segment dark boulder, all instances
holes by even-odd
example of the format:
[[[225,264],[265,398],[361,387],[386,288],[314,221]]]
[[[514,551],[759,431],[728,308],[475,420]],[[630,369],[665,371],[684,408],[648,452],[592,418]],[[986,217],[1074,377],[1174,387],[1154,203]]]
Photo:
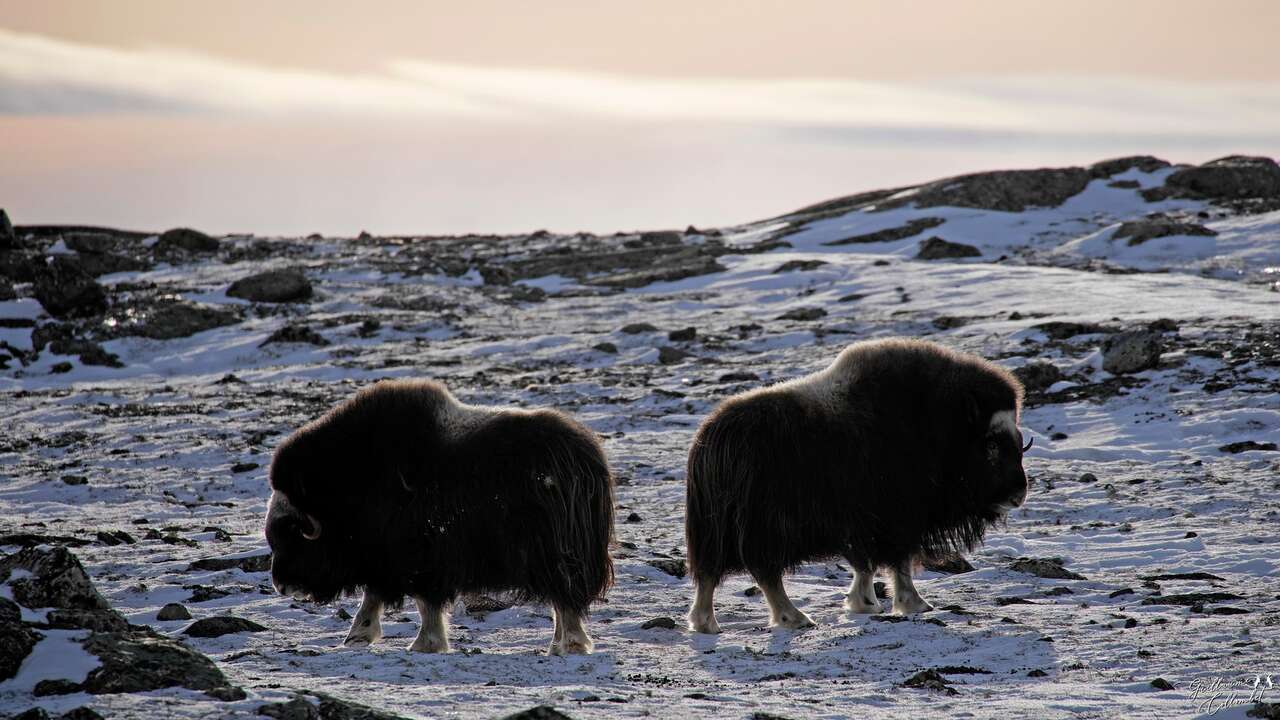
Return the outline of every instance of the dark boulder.
[[[155,246],[158,254],[169,254],[176,250],[184,251],[190,253],[209,253],[216,252],[220,246],[220,241],[196,230],[188,228],[173,228],[161,234]]]
[[[284,303],[305,301],[311,298],[313,293],[312,284],[299,269],[282,269],[263,272],[235,281],[227,290],[228,296],[256,302]]]
[[[929,260],[957,258],[980,257],[982,252],[972,245],[947,241],[939,237],[935,236],[925,240],[920,243],[917,259]]]
[[[887,209],[910,204],[923,208],[939,206],[962,207],[1011,212],[1019,212],[1029,207],[1057,207],[1068,199],[1084,190],[1091,178],[1090,171],[1083,168],[1069,167],[983,172],[942,179],[917,187],[914,193],[881,201],[876,205],[877,209]]]
[[[17,242],[17,237],[13,226],[5,210],[0,207],[0,249],[7,249],[15,247]]]
[[[1129,156],[1105,160],[1095,163],[1088,168],[1092,178],[1107,178],[1134,169],[1147,173],[1170,166],[1170,162],[1148,155]]]
[[[1235,155],[1213,160],[1202,165],[1178,170],[1166,178],[1165,188],[1157,188],[1175,196],[1222,200],[1253,198],[1271,199],[1280,197],[1280,167],[1272,158]]]
[[[1063,561],[1057,558],[1019,558],[1010,565],[1010,569],[1043,578],[1056,579],[1086,580],[1084,576],[1065,569]]]
[[[0,582],[9,577],[15,569],[25,570],[29,574],[23,577],[10,580],[9,584],[15,601],[24,607],[94,610],[108,610],[109,606],[104,597],[98,593],[79,561],[66,547],[59,546],[47,549],[29,548],[0,559]]]
[[[145,302],[116,307],[108,319],[114,321],[110,334],[114,336],[135,336],[161,340],[187,337],[207,330],[238,323],[241,318],[239,312],[233,308],[193,302],[171,298],[161,298],[154,302]]]
[[[852,244],[864,244],[894,241],[907,238],[943,224],[945,220],[941,218],[931,217],[923,217],[908,221],[905,225],[886,229],[870,233],[857,235],[823,243],[824,246],[838,246]]]
[[[0,624],[0,681],[8,680],[16,675],[22,663],[43,636],[30,628],[18,622],[3,620]]]
[[[157,613],[157,621],[164,621],[188,620],[192,618],[190,613],[185,606],[179,603],[168,603],[161,608]]]
[[[223,635],[244,632],[259,632],[267,630],[267,628],[255,622],[242,618],[231,616],[217,616],[198,620],[182,631],[183,634],[194,637],[207,638],[215,638]]]
[[[275,331],[258,346],[262,347],[276,343],[303,343],[318,346],[328,346],[331,342],[311,328],[300,324],[290,324]]]
[[[1040,361],[1027,364],[1012,371],[1028,392],[1040,392],[1046,390],[1055,383],[1063,379],[1062,371],[1054,364],[1047,362]]]
[[[1174,236],[1216,236],[1217,232],[1200,224],[1162,218],[1146,218],[1122,223],[1113,236],[1116,240],[1128,238],[1127,246],[1136,246],[1155,238]]]
[[[227,680],[210,659],[177,641],[148,630],[137,630],[123,633],[94,633],[83,644],[84,650],[98,657],[102,665],[90,672],[84,683],[85,691],[94,694],[143,692],[177,686],[195,690],[207,690],[229,686]]]
[[[105,312],[108,306],[105,290],[84,270],[79,261],[69,256],[59,255],[34,268],[34,295],[48,313],[57,318],[91,316]]]
[[[1103,370],[1115,374],[1129,373],[1157,367],[1163,348],[1161,333],[1144,329],[1119,333],[1106,337],[1101,346]]]

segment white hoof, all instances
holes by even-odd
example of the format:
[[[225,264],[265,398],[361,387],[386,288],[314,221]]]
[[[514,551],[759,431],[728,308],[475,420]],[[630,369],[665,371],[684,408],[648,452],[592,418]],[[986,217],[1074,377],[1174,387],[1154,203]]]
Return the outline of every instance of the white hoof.
[[[893,614],[900,615],[908,615],[932,611],[934,607],[918,596],[917,597],[900,600],[895,600],[893,604]]]
[[[428,637],[418,636],[408,649],[415,652],[432,653],[449,653],[450,647],[447,638],[439,637]]]
[[[816,623],[811,618],[801,611],[797,609],[784,612],[774,619],[770,626],[798,630],[816,627]]]
[[[688,617],[688,624],[689,630],[696,633],[711,634],[719,634],[721,630],[714,613],[703,613],[691,612]]]
[[[853,595],[847,595],[844,604],[847,611],[852,614],[877,614],[882,612],[882,608],[878,600],[864,598]]]
[[[552,656],[575,655],[586,655],[591,653],[594,645],[592,640],[588,637],[566,637],[563,641],[557,642],[552,642],[548,650],[548,655]]]
[[[378,641],[382,636],[381,628],[376,626],[371,627],[353,628],[343,642],[343,645],[349,647],[366,647]]]

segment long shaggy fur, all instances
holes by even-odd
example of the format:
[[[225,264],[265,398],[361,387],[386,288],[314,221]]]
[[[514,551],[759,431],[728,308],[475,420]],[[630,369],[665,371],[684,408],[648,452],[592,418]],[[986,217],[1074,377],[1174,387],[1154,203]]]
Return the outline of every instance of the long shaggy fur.
[[[271,487],[299,511],[268,522],[267,535],[275,554],[272,574],[278,585],[326,600],[362,587],[393,606],[409,594],[431,603],[449,603],[461,592],[510,592],[519,600],[538,600],[583,613],[612,583],[613,485],[607,461],[598,441],[588,429],[556,411],[497,410],[460,405],[443,385],[429,381],[388,381],[371,386],[289,437],[277,450],[270,471]],[[323,530],[317,540],[301,538],[302,512],[314,516]]]
[[[1021,402],[1022,387],[1010,373],[984,360],[923,341],[891,340],[853,344],[825,371],[795,381],[734,396],[717,407],[699,428],[688,458],[686,527],[689,565],[695,580],[715,586],[726,573],[748,570],[760,577],[776,576],[807,561],[843,556],[864,572],[922,557],[941,557],[976,546],[1015,487],[992,479],[983,439],[993,413],[1011,410],[1015,419]],[[1016,471],[1025,491],[1020,465]]]

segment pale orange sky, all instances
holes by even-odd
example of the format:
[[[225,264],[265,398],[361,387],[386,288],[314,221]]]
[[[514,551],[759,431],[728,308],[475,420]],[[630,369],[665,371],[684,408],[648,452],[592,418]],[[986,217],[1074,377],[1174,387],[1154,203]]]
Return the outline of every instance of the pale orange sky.
[[[774,215],[827,197],[991,168],[1082,164],[1121,154],[1151,153],[1184,163],[1235,153],[1280,155],[1280,2],[1263,1],[897,2],[702,0],[695,2],[343,2],[291,0],[80,0],[76,2],[0,0],[0,158],[0,201],[17,223],[88,223],[155,229],[188,224],[213,232],[250,231],[262,234],[437,232],[597,231],[732,224]]]
[[[1071,0],[886,1],[842,0],[651,0],[624,3],[607,0],[466,0],[375,0],[364,2],[325,0],[0,0],[0,26],[94,44],[178,47],[262,63],[343,71],[373,70],[390,58],[413,57],[460,64],[552,67],[636,74],[760,77],[792,76],[915,79],[962,74],[1131,74],[1189,80],[1280,80],[1280,2],[1261,0]]]

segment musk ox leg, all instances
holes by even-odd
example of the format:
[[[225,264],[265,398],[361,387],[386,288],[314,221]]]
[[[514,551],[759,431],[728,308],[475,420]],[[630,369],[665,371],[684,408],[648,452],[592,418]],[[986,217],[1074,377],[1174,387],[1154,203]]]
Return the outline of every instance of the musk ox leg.
[[[873,584],[874,574],[873,570],[854,569],[854,577],[844,603],[848,612],[856,614],[875,614],[881,612],[882,608],[878,600],[875,596]]]
[[[554,625],[553,640],[548,650],[548,655],[588,654],[592,651],[594,643],[586,631],[582,620],[583,614],[578,611],[559,607],[554,607]]]
[[[696,580],[695,598],[688,615],[688,625],[690,630],[698,633],[717,634],[721,631],[714,612],[714,593],[718,583],[707,579]]]
[[[815,622],[795,606],[786,594],[780,574],[764,577],[753,572],[753,576],[756,580],[764,595],[770,611],[770,626],[782,627],[792,629],[803,629],[817,626]]]
[[[911,575],[912,565],[911,561],[905,561],[897,566],[894,570],[894,587],[892,607],[893,614],[906,615],[930,611],[935,609],[919,595],[913,583]]]
[[[367,589],[363,596],[361,605],[354,618],[352,626],[343,644],[355,647],[366,646],[378,641],[382,636],[380,620],[383,609],[383,601]]]
[[[447,635],[448,629],[448,623],[445,605],[428,603],[422,599],[415,597],[414,599],[420,613],[421,619],[420,633],[409,647],[411,651],[430,653],[448,653],[450,649]]]

